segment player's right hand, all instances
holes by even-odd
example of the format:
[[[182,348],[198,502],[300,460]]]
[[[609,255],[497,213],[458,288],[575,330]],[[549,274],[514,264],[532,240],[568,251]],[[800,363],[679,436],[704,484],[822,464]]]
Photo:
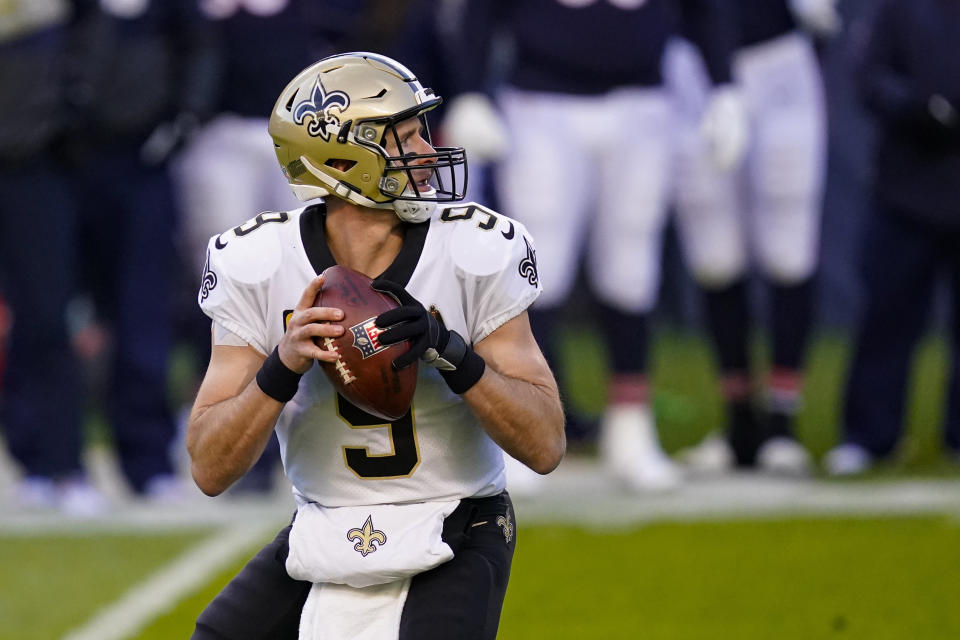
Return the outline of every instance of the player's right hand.
[[[344,334],[344,327],[335,323],[344,318],[342,310],[330,307],[318,307],[313,305],[323,284],[323,275],[313,279],[304,290],[288,321],[285,333],[278,346],[279,357],[285,366],[296,373],[306,373],[316,360],[327,362],[334,362],[340,357],[337,352],[323,349],[317,344],[323,342],[316,339],[328,337],[336,338]]]
[[[745,102],[740,89],[731,85],[721,85],[714,88],[705,108],[700,127],[701,133],[707,144],[711,162],[722,171],[736,170],[741,164],[749,142],[749,125]]]
[[[506,125],[496,107],[488,97],[480,93],[465,93],[453,99],[448,107],[443,123],[444,138],[450,144],[463,147],[469,160],[480,162],[490,162],[498,160],[506,153],[508,145],[508,135]]]

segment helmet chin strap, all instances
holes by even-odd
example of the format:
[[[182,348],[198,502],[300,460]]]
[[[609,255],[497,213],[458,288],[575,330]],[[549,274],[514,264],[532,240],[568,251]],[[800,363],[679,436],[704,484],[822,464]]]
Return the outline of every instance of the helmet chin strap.
[[[416,224],[428,220],[432,215],[436,208],[436,201],[430,201],[396,200],[391,203],[397,216],[403,221]]]
[[[322,187],[290,184],[295,196],[302,201],[332,195],[344,199],[361,206],[379,209],[393,209],[396,214],[402,221],[416,224],[424,222],[430,218],[436,208],[436,201],[428,200],[395,200],[383,203],[374,201],[351,189],[345,184],[334,179],[315,168],[306,156],[301,156],[300,160],[308,171],[326,186]],[[408,185],[406,191],[412,193],[412,188]]]

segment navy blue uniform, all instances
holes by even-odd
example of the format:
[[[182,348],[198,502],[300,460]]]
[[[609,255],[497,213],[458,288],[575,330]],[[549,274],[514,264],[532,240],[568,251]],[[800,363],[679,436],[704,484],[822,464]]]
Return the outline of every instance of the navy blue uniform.
[[[737,33],[736,40],[738,46],[748,46],[772,39],[796,29],[797,25],[791,12],[785,0],[733,0],[731,4],[736,16]]]
[[[599,94],[618,87],[635,86],[657,86],[661,84],[661,60],[668,37],[679,27],[679,20],[685,15],[690,26],[691,36],[704,52],[714,83],[730,82],[728,61],[731,33],[719,26],[726,23],[717,17],[720,7],[714,0],[651,0],[639,8],[623,9],[605,1],[574,8],[556,0],[469,0],[464,21],[465,27],[461,65],[465,72],[461,91],[480,90],[490,80],[488,55],[491,40],[502,25],[507,25],[516,52],[505,82],[518,89],[577,94]]]
[[[67,123],[63,100],[64,49],[68,34],[66,16],[18,32],[8,31],[0,39],[0,238],[0,285],[15,317],[10,338],[8,358],[0,397],[1,419],[8,448],[28,476],[54,478],[80,473],[81,423],[80,379],[65,320],[67,304],[74,291],[76,210],[53,147]],[[19,16],[8,12],[2,20],[14,22]]]
[[[910,357],[925,326],[937,278],[946,270],[950,277],[953,317],[951,322],[952,356],[945,435],[946,445],[955,452],[960,451],[960,215],[960,122],[937,122],[929,108],[930,97],[937,93],[956,107],[960,104],[960,4],[938,0],[887,0],[879,10],[859,75],[864,102],[879,121],[879,143],[875,153],[875,214],[867,220],[862,262],[866,306],[858,327],[858,340],[847,389],[844,439],[879,457],[891,454],[901,434]]]
[[[217,110],[248,117],[267,118],[277,97],[285,85],[285,79],[294,76],[313,60],[314,49],[311,1],[293,0],[278,13],[271,15],[255,15],[241,9],[227,19],[215,21],[214,25],[218,28],[224,67]]]
[[[171,311],[176,268],[174,239],[177,209],[165,160],[183,138],[170,128],[170,135],[156,137],[160,126],[177,121],[199,120],[209,113],[216,85],[217,61],[194,0],[149,1],[139,15],[110,15],[99,3],[86,5],[79,17],[77,52],[74,57],[79,112],[83,119],[74,141],[77,157],[73,178],[81,210],[86,286],[93,292],[98,310],[111,323],[116,342],[107,410],[112,423],[122,468],[135,491],[147,490],[149,480],[173,473],[167,451],[176,433],[167,399],[166,386],[172,328]],[[144,156],[145,145],[150,138],[163,144]]]

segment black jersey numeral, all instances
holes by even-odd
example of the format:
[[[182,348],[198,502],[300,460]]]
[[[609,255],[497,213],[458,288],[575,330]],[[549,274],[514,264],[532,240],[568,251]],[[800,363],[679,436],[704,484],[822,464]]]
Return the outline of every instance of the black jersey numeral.
[[[419,451],[414,424],[412,408],[400,419],[391,423],[385,423],[383,419],[372,415],[357,407],[338,393],[337,398],[337,408],[339,416],[353,429],[388,428],[393,454],[371,454],[367,448],[343,446],[345,464],[361,478],[374,479],[400,478],[409,476],[420,463]]]
[[[264,212],[259,214],[254,218],[231,230],[235,237],[241,237],[247,235],[260,228],[264,225],[273,222],[281,223],[289,221],[289,214],[286,212]],[[216,249],[221,250],[225,248],[229,243],[223,239],[225,234],[221,234],[216,238],[215,245]]]
[[[472,219],[475,214],[479,214],[477,220],[477,227],[483,230],[488,231],[493,229],[497,224],[500,218],[493,212],[474,205],[463,207],[451,207],[444,210],[439,219],[444,222],[451,222]]]
[[[275,222],[280,223],[286,222],[289,218],[288,212],[264,212],[259,214],[254,218],[233,229],[234,233],[238,238],[252,233],[266,224]]]

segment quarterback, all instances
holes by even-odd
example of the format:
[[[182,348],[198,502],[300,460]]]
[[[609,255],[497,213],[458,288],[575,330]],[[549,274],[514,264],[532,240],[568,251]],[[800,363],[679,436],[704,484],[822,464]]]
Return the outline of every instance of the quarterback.
[[[212,320],[212,356],[190,417],[187,440],[195,483],[210,496],[223,492],[252,466],[275,429],[298,508],[293,521],[242,570],[199,616],[193,638],[495,638],[516,539],[516,522],[505,484],[503,452],[544,475],[557,467],[565,451],[563,413],[555,380],[531,333],[526,310],[541,292],[533,240],[521,224],[475,203],[462,203],[466,158],[462,148],[433,148],[423,115],[442,101],[399,62],[371,53],[349,53],[325,58],[302,71],[282,92],[270,117],[269,129],[282,170],[296,195],[310,206],[289,212],[267,212],[210,240],[198,304]],[[344,333],[341,309],[313,306],[326,268],[336,263],[374,278],[374,287],[399,299],[400,308],[377,317],[384,345],[410,339],[420,363],[412,408],[392,424],[362,411],[337,394],[315,361],[336,362],[338,355],[316,344]],[[404,355],[393,366],[409,364]]]

